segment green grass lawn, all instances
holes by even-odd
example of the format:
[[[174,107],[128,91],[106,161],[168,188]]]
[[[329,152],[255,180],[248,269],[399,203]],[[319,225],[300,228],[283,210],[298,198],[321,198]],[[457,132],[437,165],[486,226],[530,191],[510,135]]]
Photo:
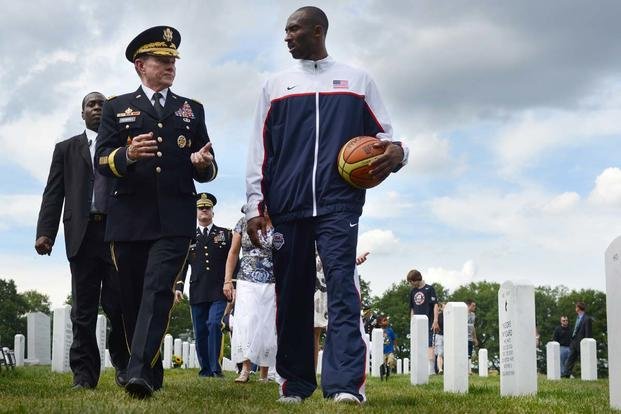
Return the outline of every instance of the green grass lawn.
[[[544,376],[539,377],[539,391],[536,397],[499,398],[499,377],[480,378],[476,376],[470,376],[469,394],[463,395],[443,393],[442,376],[432,376],[429,384],[424,386],[410,386],[409,376],[392,376],[388,382],[381,382],[375,378],[369,378],[367,385],[368,402],[363,408],[352,406],[337,406],[331,401],[324,400],[319,391],[299,406],[281,406],[276,402],[278,392],[276,383],[261,384],[254,377],[249,384],[234,384],[234,374],[228,372],[225,379],[198,379],[197,370],[166,370],[163,389],[155,394],[150,400],[140,401],[130,399],[123,390],[114,384],[113,369],[105,371],[96,390],[71,391],[72,379],[71,374],[53,374],[48,367],[25,367],[12,372],[0,371],[0,412],[43,412],[84,413],[112,412],[133,413],[192,413],[196,412],[225,413],[308,412],[317,413],[336,412],[340,413],[355,412],[404,414],[411,413],[599,413],[610,412],[608,398],[608,383],[605,379],[594,382],[583,382],[577,379],[558,381],[547,381]]]

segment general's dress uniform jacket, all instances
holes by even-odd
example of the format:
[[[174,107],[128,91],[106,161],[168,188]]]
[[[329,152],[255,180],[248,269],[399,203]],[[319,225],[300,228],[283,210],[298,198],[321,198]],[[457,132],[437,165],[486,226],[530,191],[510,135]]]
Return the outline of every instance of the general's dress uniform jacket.
[[[158,120],[154,107],[140,86],[136,92],[108,99],[104,105],[94,162],[102,174],[115,177],[116,181],[109,203],[106,241],[129,241],[154,240],[164,237],[194,237],[196,218],[196,192],[193,180],[204,182],[213,180],[217,174],[217,165],[215,161],[204,172],[199,173],[190,161],[190,154],[197,151],[209,142],[203,106],[194,100],[177,95],[169,89],[166,99],[162,119]],[[155,157],[139,160],[134,163],[128,162],[126,151],[134,136],[153,132],[153,138],[157,141],[158,149]]]
[[[213,302],[223,300],[227,300],[223,293],[223,287],[226,262],[232,239],[232,230],[227,228],[219,227],[213,224],[208,235],[203,235],[197,227],[196,234],[196,242],[191,248],[188,262],[192,269],[190,279],[190,304],[193,305],[205,302]],[[183,281],[177,282],[177,290],[183,290]],[[184,273],[187,276],[187,265]]]

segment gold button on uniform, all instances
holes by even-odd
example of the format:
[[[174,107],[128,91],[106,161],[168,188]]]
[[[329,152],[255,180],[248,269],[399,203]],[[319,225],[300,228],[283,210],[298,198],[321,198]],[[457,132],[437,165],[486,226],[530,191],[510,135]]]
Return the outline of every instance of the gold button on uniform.
[[[126,129],[129,129],[129,125],[126,125]]]
[[[157,124],[160,129],[161,127],[162,129],[163,125],[161,122]]]
[[[210,270],[210,268],[208,267],[206,267],[206,270]]]
[[[156,167],[156,172],[159,173],[161,172],[161,167],[157,166],[159,167]]]
[[[163,142],[163,141],[162,137],[158,137],[157,140],[159,143]]]
[[[159,157],[162,157],[162,152],[159,151],[155,154]]]
[[[186,129],[189,130],[190,128],[190,127],[186,125]]]

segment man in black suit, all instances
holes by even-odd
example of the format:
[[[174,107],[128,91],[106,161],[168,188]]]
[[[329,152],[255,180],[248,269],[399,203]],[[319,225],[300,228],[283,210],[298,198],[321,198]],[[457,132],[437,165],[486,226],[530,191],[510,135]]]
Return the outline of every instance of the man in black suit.
[[[580,343],[583,338],[592,338],[592,318],[586,314],[586,305],[582,302],[577,302],[575,306],[575,310],[577,314],[577,318],[574,327],[570,344],[570,352],[564,367],[563,377],[568,378],[571,376],[574,366],[580,355]]]
[[[196,350],[201,368],[198,376],[209,377],[223,377],[220,358],[222,344],[222,336],[221,323],[227,300],[223,293],[223,287],[226,262],[232,239],[232,230],[213,225],[213,208],[217,202],[216,197],[208,193],[200,193],[196,204],[198,225],[196,232],[196,241],[190,252],[190,264],[192,268],[190,280],[190,301],[196,344]],[[182,280],[177,282],[177,301],[181,298],[184,284]]]
[[[131,342],[126,391],[134,398],[146,398],[162,386],[163,372],[160,349],[167,327],[174,300],[174,288],[186,261],[191,240],[195,233],[195,202],[196,192],[193,180],[205,182],[215,179],[217,168],[207,132],[203,107],[200,103],[172,92],[180,35],[176,29],[166,26],[157,26],[144,31],[131,41],[126,50],[126,57],[133,65],[143,84],[136,91],[110,99],[104,104],[95,159],[101,174],[117,178],[110,202],[106,233],[123,287],[121,299],[126,334]]]
[[[121,387],[126,383],[125,370],[129,357],[122,325],[118,286],[108,244],[104,242],[107,205],[110,180],[93,170],[92,162],[104,97],[99,91],[86,94],[82,102],[82,116],[86,125],[85,132],[55,145],[47,184],[43,196],[37,226],[35,248],[38,254],[51,254],[58,230],[61,210],[64,202],[64,212],[63,219],[66,249],[72,276],[72,306],[71,313],[73,340],[70,351],[70,364],[74,377],[74,388],[93,388],[97,385],[100,374],[100,355],[96,339],[96,325],[99,301],[110,320],[109,350],[112,362],[117,371],[116,381]]]

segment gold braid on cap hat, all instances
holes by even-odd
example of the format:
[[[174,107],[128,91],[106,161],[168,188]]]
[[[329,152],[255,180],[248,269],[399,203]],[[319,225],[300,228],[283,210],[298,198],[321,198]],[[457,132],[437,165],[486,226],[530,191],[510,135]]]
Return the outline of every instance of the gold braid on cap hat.
[[[148,43],[144,45],[137,49],[133,56],[133,60],[137,56],[141,54],[148,54],[162,56],[172,56],[176,58],[180,58],[179,54],[174,43],[169,43],[161,41],[157,42]]]

